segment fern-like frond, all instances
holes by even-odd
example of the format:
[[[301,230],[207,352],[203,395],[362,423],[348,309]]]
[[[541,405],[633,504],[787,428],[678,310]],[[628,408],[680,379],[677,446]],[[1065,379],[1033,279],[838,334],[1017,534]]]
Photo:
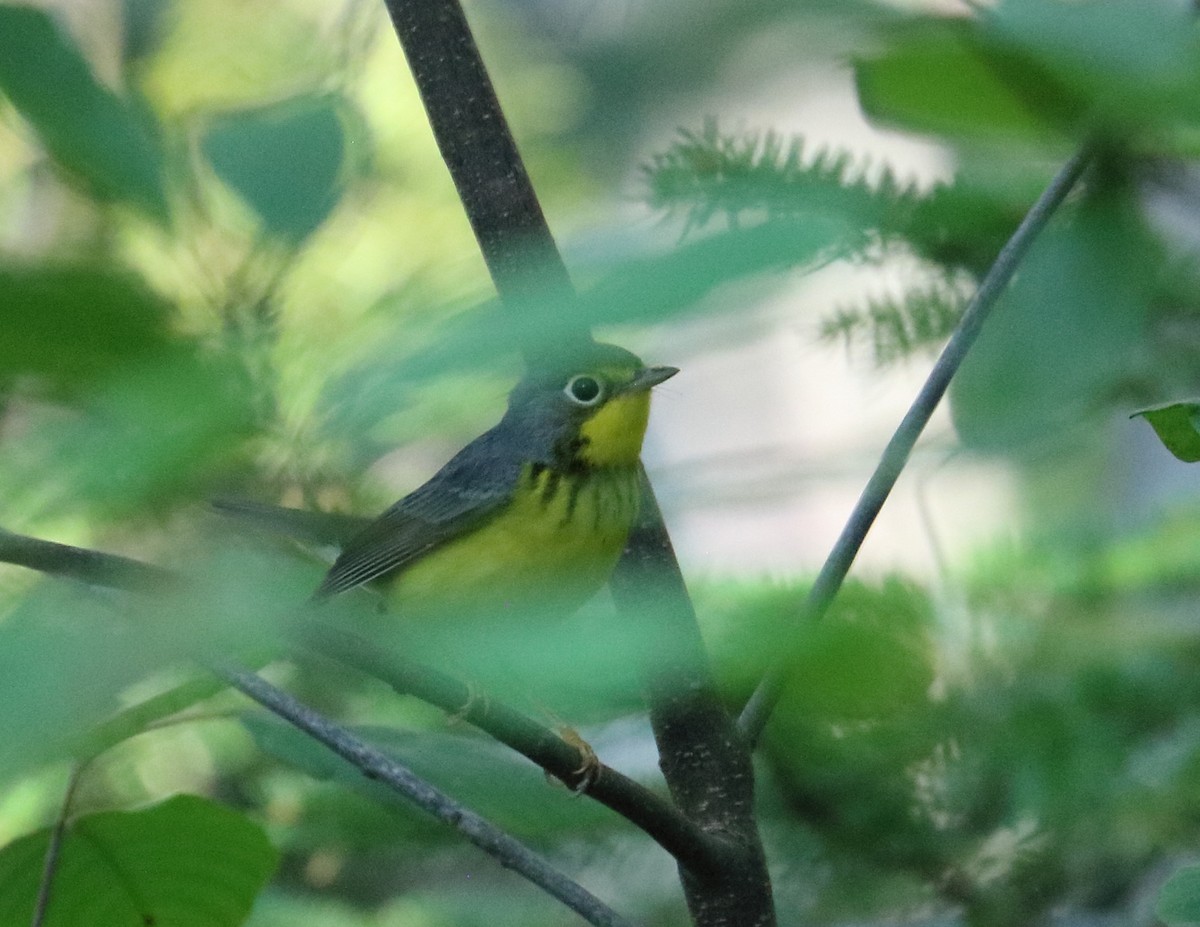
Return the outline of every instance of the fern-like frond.
[[[966,283],[943,279],[910,290],[898,298],[886,297],[868,300],[865,306],[858,308],[841,307],[821,323],[819,331],[821,339],[843,341],[848,349],[866,344],[876,365],[884,366],[911,355],[916,351],[937,345],[948,337],[961,316],[970,297],[970,286]]]
[[[773,131],[737,135],[723,132],[715,119],[707,119],[699,131],[681,130],[675,143],[644,166],[651,205],[675,215],[683,214],[688,230],[701,227],[719,215],[735,226],[748,220],[790,216],[813,211],[858,217],[861,228],[877,230],[883,238],[910,225],[915,210],[926,197],[910,183],[902,183],[888,168],[868,180],[868,165],[857,163],[849,152],[825,149],[809,153],[802,137],[787,139]]]

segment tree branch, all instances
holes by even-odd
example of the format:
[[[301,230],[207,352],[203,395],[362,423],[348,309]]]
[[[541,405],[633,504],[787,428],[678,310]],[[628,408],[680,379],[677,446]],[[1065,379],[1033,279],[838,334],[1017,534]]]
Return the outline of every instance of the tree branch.
[[[169,571],[133,559],[16,534],[0,529],[0,561],[22,566],[41,572],[70,578],[93,584],[139,592],[160,591],[175,580]]]
[[[690,909],[697,925],[755,924],[767,927],[775,922],[769,880],[750,797],[753,787],[749,754],[717,696],[685,586],[658,507],[643,472],[643,523],[633,532],[614,581],[628,592],[619,599],[643,618],[657,621],[663,633],[664,652],[650,655],[672,663],[669,674],[647,661],[644,673],[654,728],[668,785],[685,814],[702,829],[735,842],[737,862],[725,867],[718,878],[698,878],[684,869],[682,875]],[[542,300],[557,293],[568,304],[575,298],[569,277],[527,175],[458,0],[385,0],[427,111],[432,128],[503,302],[514,313],[531,293]],[[524,345],[526,363],[535,367],[542,358],[538,345]],[[590,337],[581,327],[575,337],[584,341]],[[706,777],[700,784],[688,781],[694,776]]]
[[[322,716],[253,673],[232,664],[213,668],[227,683],[313,738],[360,770],[366,777],[382,783],[460,833],[473,844],[548,893],[597,927],[631,927],[630,923],[514,838],[414,774],[405,766]]]
[[[67,786],[57,818],[48,843],[33,914],[29,927],[41,927],[45,922],[49,908],[63,840],[66,830],[71,807],[83,771],[87,764],[87,760],[72,766]]]
[[[653,617],[659,640],[642,668],[652,723],[660,751],[662,769],[674,799],[682,811],[706,831],[733,843],[738,848],[715,879],[698,879],[685,870],[680,872],[690,908],[697,925],[771,925],[775,920],[764,854],[758,835],[753,806],[754,780],[750,754],[732,719],[720,702],[686,587],[648,478],[641,472],[643,509],[612,583],[614,596],[620,608],[645,619]]]
[[[1089,144],[1076,153],[1057,173],[1000,252],[976,292],[918,394],[887,445],[880,460],[815,581],[797,620],[803,622],[821,620],[839,591],[864,540],[903,469],[914,446],[979,333],[987,317],[1030,246],[1079,179],[1095,151]],[[769,670],[741,713],[739,725],[750,745],[756,744],[788,680],[788,669],[795,656],[789,651]]]
[[[301,630],[301,638],[313,653],[353,667],[392,686],[398,693],[411,695],[466,720],[519,753],[573,789],[605,805],[642,830],[698,878],[713,877],[728,865],[731,844],[703,831],[657,794],[602,763],[592,767],[583,751],[544,726],[506,704],[477,696],[467,685],[431,667],[390,654],[384,654],[359,637],[328,625],[310,623]]]
[[[512,307],[531,297],[569,302],[574,299],[574,290],[462,10],[457,0],[384,0],[428,115],[432,131],[459,195],[501,300]],[[536,367],[543,361],[543,347],[527,344],[522,346],[527,366]],[[581,325],[574,337],[588,341],[588,334]]]
[[[447,712],[459,714],[481,730],[530,759],[548,773],[618,813],[645,832],[696,877],[712,876],[727,866],[730,847],[714,835],[705,833],[659,796],[608,766],[587,767],[580,749],[513,708],[489,698],[477,698],[466,684],[426,665],[381,653],[354,634],[310,621],[297,631],[302,646],[311,652],[355,668]],[[85,760],[144,730],[149,723],[178,712],[221,691],[225,684],[200,676],[126,709],[90,732],[73,747],[73,754]],[[51,563],[60,575],[76,576],[81,564],[91,578],[102,577],[113,588],[128,588],[119,581],[153,574],[162,585],[175,579],[169,572],[127,558],[25,537],[20,546],[23,559]],[[275,507],[261,507],[269,516],[283,516],[278,527],[288,533],[295,526],[322,525],[320,514]],[[252,518],[261,508],[252,506]]]

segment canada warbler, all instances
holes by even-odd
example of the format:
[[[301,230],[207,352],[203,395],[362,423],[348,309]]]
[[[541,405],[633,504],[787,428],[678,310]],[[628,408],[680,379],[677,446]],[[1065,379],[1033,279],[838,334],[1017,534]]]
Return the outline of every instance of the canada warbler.
[[[523,379],[510,394],[507,411],[499,423],[467,445],[426,483],[396,503],[347,543],[315,595],[321,599],[371,582],[386,586],[392,606],[406,615],[536,607],[566,613],[578,607],[606,582],[624,546],[639,508],[638,460],[648,419],[650,389],[678,372],[675,367],[647,367],[634,354],[613,345],[590,343],[585,349]]]

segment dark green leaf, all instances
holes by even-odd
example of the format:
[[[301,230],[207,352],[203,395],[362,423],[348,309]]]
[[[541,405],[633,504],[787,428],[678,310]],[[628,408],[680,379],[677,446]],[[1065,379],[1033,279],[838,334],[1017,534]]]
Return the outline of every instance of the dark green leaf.
[[[994,450],[1046,441],[1066,434],[1101,408],[1109,385],[1135,362],[1143,333],[1156,261],[1145,233],[1134,218],[1117,210],[1097,206],[1049,230],[1031,251],[1017,277],[992,314],[951,386],[952,414],[961,440],[974,447]]]
[[[981,46],[973,23],[960,20],[929,20],[915,23],[896,34],[889,49],[875,57],[860,61],[855,68],[859,100],[867,116],[881,123],[925,133],[971,138],[1006,138],[1023,139],[1045,135],[1050,125]]]
[[[198,797],[181,795],[137,812],[102,812],[75,820],[64,835],[45,927],[234,927],[243,923],[256,896],[277,865],[277,855],[260,828],[233,810]],[[50,831],[42,831],[16,841],[0,852],[0,924],[30,924]]]
[[[126,364],[136,363],[163,349],[168,341],[165,323],[169,307],[134,277],[86,267],[0,267],[0,381],[18,374],[32,374],[47,382],[58,395],[70,395],[90,389],[97,377],[112,373]]]
[[[35,129],[53,160],[87,183],[99,195],[132,203],[163,220],[168,211],[164,180],[164,156],[158,138],[146,124],[146,117],[97,81],[77,47],[45,11],[26,6],[0,5],[0,88]]]
[[[1169,927],[1195,927],[1200,924],[1200,866],[1188,866],[1174,873],[1160,891],[1155,908],[1155,915]]]
[[[336,97],[301,97],[257,109],[217,116],[206,128],[200,147],[218,176],[241,196],[271,232],[291,241],[301,241],[324,221],[338,201],[346,152],[345,102]]]
[[[1081,108],[1107,120],[1137,124],[1200,117],[1200,43],[1193,14],[1184,5],[1158,0],[1098,0],[1086,3],[1050,2],[1043,0],[1007,0],[980,22],[987,40],[995,49],[1013,49],[1045,84],[1079,100]],[[1019,80],[1015,71],[1010,79]]]
[[[1200,461],[1200,430],[1197,425],[1200,420],[1200,403],[1190,402],[1181,402],[1153,409],[1139,411],[1134,415],[1143,417],[1149,422],[1162,442],[1173,455],[1184,462],[1193,462]]]
[[[218,473],[221,465],[236,459],[244,440],[254,428],[253,394],[238,363],[230,358],[207,356],[194,347],[182,343],[112,377],[87,397],[77,415],[32,429],[23,444],[3,462],[14,468],[13,484],[47,502],[60,503],[76,512],[85,501],[112,515],[157,507],[180,495],[203,495],[203,482]]]

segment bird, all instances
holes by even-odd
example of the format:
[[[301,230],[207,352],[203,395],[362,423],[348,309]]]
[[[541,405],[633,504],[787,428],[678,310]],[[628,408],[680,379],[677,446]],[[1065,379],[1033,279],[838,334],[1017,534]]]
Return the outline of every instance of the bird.
[[[640,454],[648,421],[651,389],[679,372],[675,366],[646,366],[635,354],[615,345],[591,341],[531,370],[510,392],[507,408],[499,423],[466,445],[424,484],[407,494],[348,540],[312,598],[318,602],[368,584],[383,589],[390,610],[412,616],[540,610],[569,615],[607,583],[638,515],[640,503]]]

